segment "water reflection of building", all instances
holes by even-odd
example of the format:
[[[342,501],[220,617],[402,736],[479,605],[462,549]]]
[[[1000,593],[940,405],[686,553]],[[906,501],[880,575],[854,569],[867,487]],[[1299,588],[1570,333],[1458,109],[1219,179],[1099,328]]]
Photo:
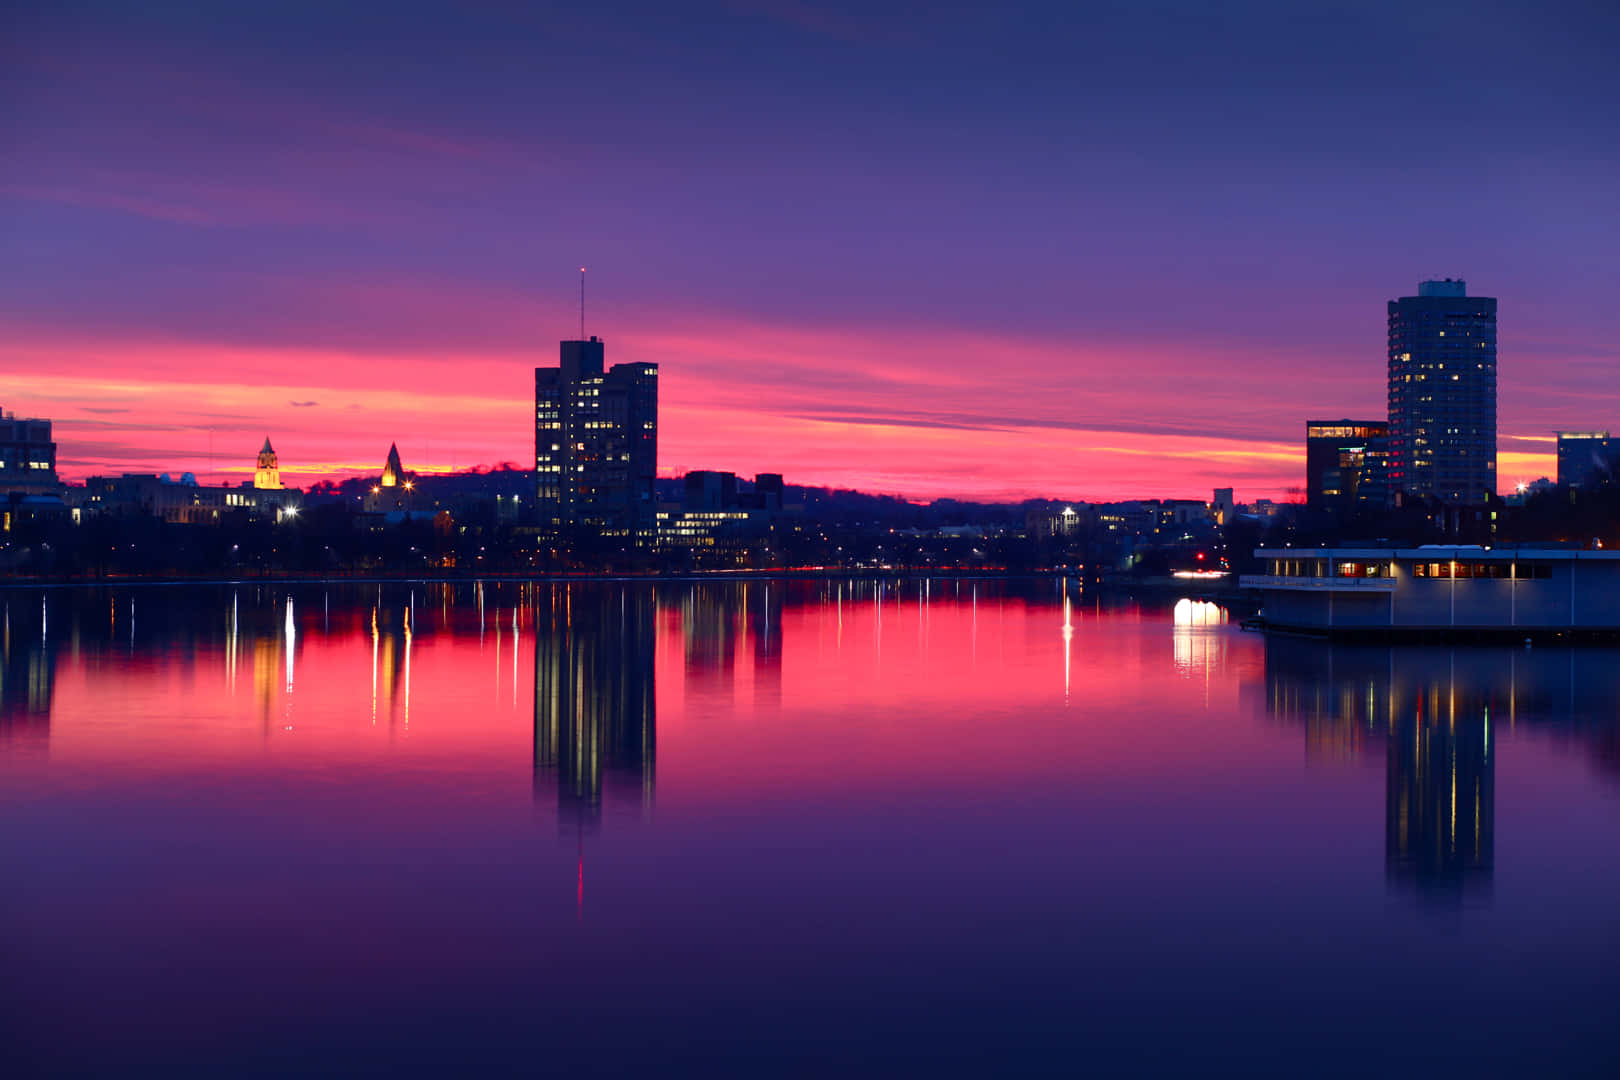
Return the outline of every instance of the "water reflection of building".
[[[410,724],[410,668],[414,637],[414,605],[408,602],[397,607],[379,602],[371,608],[369,630],[372,646],[371,693],[371,722],[375,725],[380,711],[392,724],[400,719],[402,711],[405,724]]]
[[[1303,725],[1309,757],[1359,757],[1384,751],[1386,771],[1385,806],[1386,872],[1391,882],[1430,897],[1457,899],[1489,889],[1494,859],[1494,761],[1493,726],[1512,713],[1516,683],[1496,677],[1500,650],[1334,646],[1318,641],[1269,637],[1266,644],[1266,691],[1268,712]]]
[[[729,696],[735,691],[738,639],[737,595],[734,586],[698,584],[688,587],[679,601],[683,631],[685,665],[684,676],[688,694],[716,693]]]
[[[756,706],[763,704],[780,705],[782,698],[782,618],[786,583],[765,582],[747,587],[748,626],[752,653],[754,698]]]
[[[536,607],[534,755],[536,792],[555,787],[561,825],[596,827],[607,804],[629,805],[644,813],[653,804],[655,743],[654,653],[656,608],[652,587],[599,588],[568,585],[541,594]]]
[[[0,629],[0,742],[43,742],[48,739],[54,694],[55,656],[50,644],[49,613],[43,596],[37,603],[19,597],[18,602],[6,602]]]
[[[1386,742],[1386,869],[1390,879],[1423,892],[1458,895],[1489,886],[1494,854],[1494,764],[1489,707],[1472,698],[1463,704],[1460,721],[1457,712],[1456,689],[1453,684],[1448,714],[1424,709],[1421,693],[1413,710],[1402,709]],[[1438,685],[1429,685],[1430,697],[1438,696]]]

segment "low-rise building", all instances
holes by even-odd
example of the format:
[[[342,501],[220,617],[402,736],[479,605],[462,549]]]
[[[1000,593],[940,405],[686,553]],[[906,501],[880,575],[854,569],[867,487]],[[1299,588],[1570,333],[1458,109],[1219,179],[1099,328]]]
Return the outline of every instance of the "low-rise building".
[[[1324,634],[1366,633],[1513,634],[1620,632],[1620,552],[1538,547],[1493,547],[1436,545],[1413,548],[1260,549],[1253,552],[1269,572],[1241,578],[1242,587],[1258,590],[1262,600],[1262,621],[1267,628]]]
[[[258,489],[249,482],[234,486],[201,486],[189,472],[177,481],[164,475],[127,473],[117,476],[91,476],[82,488],[69,489],[69,503],[82,512],[116,515],[148,515],[179,524],[217,524],[230,515],[279,520],[298,513],[303,495],[299,489]]]

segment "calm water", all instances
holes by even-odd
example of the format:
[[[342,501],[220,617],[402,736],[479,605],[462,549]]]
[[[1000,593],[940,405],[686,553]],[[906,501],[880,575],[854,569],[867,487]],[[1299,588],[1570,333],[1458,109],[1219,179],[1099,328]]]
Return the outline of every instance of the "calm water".
[[[1244,634],[1207,609],[1179,612],[1065,600],[1057,584],[426,585],[6,590],[0,651],[0,1025],[8,1073],[433,1073],[939,1074],[1614,1075],[1620,1060],[1620,655],[1610,650],[1350,648]]]

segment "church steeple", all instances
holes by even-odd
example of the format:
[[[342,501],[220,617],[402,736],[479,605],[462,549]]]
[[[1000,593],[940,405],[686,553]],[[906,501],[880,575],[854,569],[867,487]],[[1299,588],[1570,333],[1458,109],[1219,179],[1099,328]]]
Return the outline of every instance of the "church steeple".
[[[379,482],[381,487],[393,487],[402,485],[405,478],[405,472],[397,448],[397,444],[391,444],[386,463]]]
[[[279,478],[278,458],[267,435],[257,459],[254,481],[255,490],[280,490],[283,486]]]

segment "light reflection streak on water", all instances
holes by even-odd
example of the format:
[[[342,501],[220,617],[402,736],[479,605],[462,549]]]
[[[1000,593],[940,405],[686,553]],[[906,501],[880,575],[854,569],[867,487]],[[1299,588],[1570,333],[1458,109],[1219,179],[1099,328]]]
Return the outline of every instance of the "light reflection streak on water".
[[[410,718],[411,684],[411,666],[413,637],[411,621],[411,610],[407,610],[403,618],[405,655],[404,656],[404,724],[408,730]],[[414,607],[414,593],[413,598],[412,611]]]
[[[1071,601],[1068,593],[1067,578],[1063,584],[1063,595],[1062,599],[1064,620],[1062,628],[1062,637],[1064,644],[1064,704],[1069,705],[1071,688],[1072,644],[1073,633]]]
[[[378,666],[379,632],[376,606],[372,606],[370,623],[372,643],[372,658],[371,671],[372,675],[371,696],[371,723],[374,728],[376,724],[378,677]]]
[[[286,689],[289,694],[293,690],[294,682],[294,651],[296,636],[293,599],[289,596],[286,601],[284,636],[285,652]]]

